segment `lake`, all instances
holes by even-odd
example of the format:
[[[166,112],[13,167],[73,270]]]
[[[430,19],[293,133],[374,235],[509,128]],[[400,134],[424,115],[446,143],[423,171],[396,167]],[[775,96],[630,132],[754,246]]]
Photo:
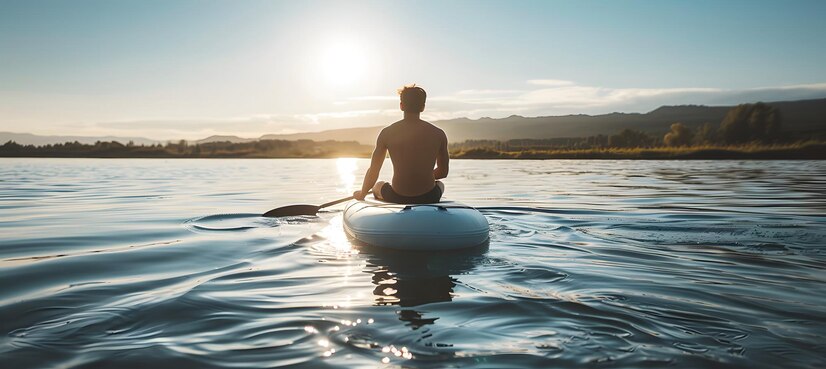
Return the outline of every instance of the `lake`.
[[[297,203],[318,204],[349,195],[359,184],[369,161],[361,159],[171,159],[0,159],[0,355],[6,368],[242,368],[265,367],[326,368],[469,368],[674,367],[823,368],[826,358],[826,161],[549,161],[453,160],[445,197],[478,207],[491,224],[489,248],[471,253],[382,253],[354,247],[342,231],[341,205],[312,217],[270,219],[257,216],[270,208]],[[392,169],[384,167],[382,178],[389,178]]]

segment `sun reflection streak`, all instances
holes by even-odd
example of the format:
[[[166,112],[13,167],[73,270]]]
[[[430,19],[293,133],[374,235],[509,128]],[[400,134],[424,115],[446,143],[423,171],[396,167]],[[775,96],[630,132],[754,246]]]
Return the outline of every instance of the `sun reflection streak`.
[[[355,191],[356,173],[358,167],[356,158],[337,158],[336,164],[339,176],[340,187],[336,189],[339,193],[350,194]]]
[[[332,218],[327,226],[318,232],[318,235],[327,240],[327,243],[333,247],[337,253],[356,254],[359,250],[354,249],[343,228],[343,218],[340,216],[336,216]]]

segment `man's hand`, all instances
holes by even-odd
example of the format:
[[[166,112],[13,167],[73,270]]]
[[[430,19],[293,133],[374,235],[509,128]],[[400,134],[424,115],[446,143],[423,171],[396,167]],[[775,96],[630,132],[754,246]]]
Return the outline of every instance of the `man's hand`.
[[[366,194],[361,191],[362,190],[358,190],[353,193],[353,197],[357,200],[361,200],[360,201],[365,199]]]

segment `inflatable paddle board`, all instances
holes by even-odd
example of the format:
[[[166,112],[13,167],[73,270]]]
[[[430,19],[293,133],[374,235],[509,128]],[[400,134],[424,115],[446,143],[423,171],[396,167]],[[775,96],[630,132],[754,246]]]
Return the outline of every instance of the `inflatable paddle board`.
[[[489,225],[486,218],[478,210],[458,202],[446,201],[430,204],[398,204],[366,199],[362,201],[351,201],[344,210],[343,221],[345,231],[350,237],[371,246],[402,250],[454,250],[479,246],[489,241]]]

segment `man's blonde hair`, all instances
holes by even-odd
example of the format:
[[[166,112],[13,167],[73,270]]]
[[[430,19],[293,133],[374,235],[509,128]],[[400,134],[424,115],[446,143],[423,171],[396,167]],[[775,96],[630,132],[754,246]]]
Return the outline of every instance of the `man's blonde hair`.
[[[426,98],[426,93],[424,89],[414,84],[406,85],[398,89],[397,91],[400,96],[400,100],[403,106],[403,111],[421,112],[424,110]]]

